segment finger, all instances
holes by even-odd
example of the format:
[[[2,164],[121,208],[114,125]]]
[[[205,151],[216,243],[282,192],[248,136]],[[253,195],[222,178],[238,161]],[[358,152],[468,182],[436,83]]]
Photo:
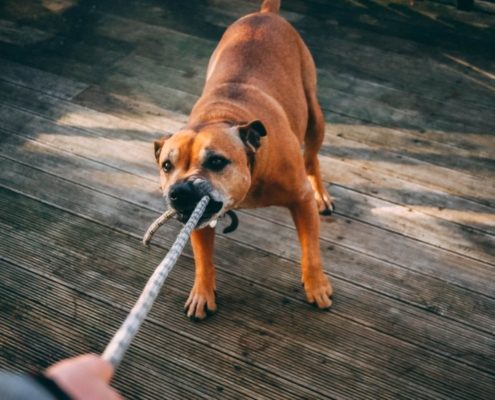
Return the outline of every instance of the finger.
[[[83,373],[84,375],[93,376],[106,382],[110,381],[113,375],[114,370],[111,364],[104,360],[99,356],[95,354],[85,354],[72,358],[63,360],[53,365],[52,367],[48,368],[46,372],[48,376],[57,376],[64,375],[64,376]]]
[[[99,356],[94,354],[89,354],[81,357],[85,357],[85,362],[87,362],[87,367],[89,371],[97,377],[104,381],[108,383],[111,379],[114,373],[114,369],[112,365],[108,361],[104,360]]]

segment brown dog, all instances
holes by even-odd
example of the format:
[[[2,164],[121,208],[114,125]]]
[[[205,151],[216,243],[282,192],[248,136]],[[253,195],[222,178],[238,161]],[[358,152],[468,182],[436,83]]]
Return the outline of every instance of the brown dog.
[[[280,0],[264,0],[260,12],[242,17],[228,28],[210,59],[203,94],[193,108],[187,126],[172,136],[155,141],[155,155],[160,168],[161,184],[165,199],[178,213],[179,220],[186,221],[200,198],[206,194],[212,199],[192,236],[192,244],[195,257],[195,282],[185,306],[187,315],[194,319],[204,319],[208,312],[216,311],[215,294],[215,271],[212,260],[214,237],[214,224],[218,218],[230,209],[262,207],[275,205],[289,208],[297,228],[302,250],[302,280],[308,301],[323,309],[331,306],[332,287],[322,269],[319,245],[319,221],[318,210],[323,214],[331,213],[333,204],[321,181],[317,153],[322,143],[324,132],[324,120],[316,95],[316,72],[312,57],[300,36],[287,21],[277,15],[280,5]],[[304,143],[304,155],[300,150]]]

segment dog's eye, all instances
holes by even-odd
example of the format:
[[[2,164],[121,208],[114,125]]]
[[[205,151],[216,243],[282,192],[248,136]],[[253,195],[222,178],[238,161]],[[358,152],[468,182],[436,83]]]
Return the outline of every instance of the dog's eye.
[[[211,156],[205,161],[204,166],[206,168],[215,171],[220,171],[226,167],[230,162],[229,160],[221,156]]]
[[[165,172],[169,172],[171,171],[173,167],[172,163],[168,160],[166,161],[165,161],[163,165],[163,169]]]

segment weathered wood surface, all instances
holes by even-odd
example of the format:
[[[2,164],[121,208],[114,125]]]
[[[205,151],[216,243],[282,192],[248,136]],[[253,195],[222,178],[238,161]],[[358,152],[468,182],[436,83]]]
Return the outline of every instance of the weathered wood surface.
[[[233,235],[217,234],[215,262],[218,270],[219,314],[202,324],[188,322],[181,310],[193,280],[192,250],[187,247],[114,381],[126,398],[378,399],[491,399],[495,390],[495,79],[495,6],[479,0],[473,13],[460,12],[448,2],[416,2],[415,8],[404,5],[408,2],[285,0],[282,13],[299,29],[313,52],[319,71],[319,96],[329,125],[320,157],[324,179],[337,201],[337,214],[322,224],[321,245],[326,271],[335,281],[335,305],[330,313],[319,312],[306,305],[299,283],[299,245],[288,212],[274,208],[239,212],[241,225]],[[17,370],[46,365],[63,357],[87,351],[101,352],[180,229],[175,221],[163,227],[150,250],[140,246],[140,236],[162,208],[151,144],[163,132],[177,131],[200,93],[207,60],[224,28],[239,16],[257,9],[257,2],[245,0],[188,1],[52,1],[19,3],[9,0],[0,5],[0,320],[0,367]]]

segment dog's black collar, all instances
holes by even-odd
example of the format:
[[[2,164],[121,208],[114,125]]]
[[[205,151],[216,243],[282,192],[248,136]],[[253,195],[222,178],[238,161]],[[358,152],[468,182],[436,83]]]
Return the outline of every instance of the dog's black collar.
[[[230,233],[236,230],[238,226],[239,222],[238,218],[234,211],[230,210],[225,213],[231,218],[231,222],[230,225],[223,229],[223,233],[226,234]]]

